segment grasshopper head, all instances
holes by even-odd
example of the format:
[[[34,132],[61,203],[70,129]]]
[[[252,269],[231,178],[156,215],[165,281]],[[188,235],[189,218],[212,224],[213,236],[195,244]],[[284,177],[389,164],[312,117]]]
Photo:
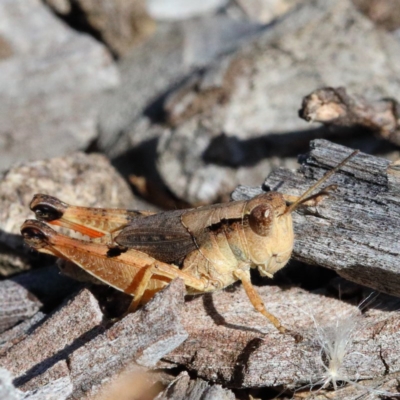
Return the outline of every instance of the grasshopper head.
[[[269,192],[257,196],[248,202],[246,209],[246,213],[248,216],[248,226],[246,236],[248,247],[248,255],[254,267],[257,267],[262,276],[272,277],[274,273],[283,267],[288,261],[292,252],[294,239],[291,214],[287,212],[287,205],[283,195],[277,192]]]

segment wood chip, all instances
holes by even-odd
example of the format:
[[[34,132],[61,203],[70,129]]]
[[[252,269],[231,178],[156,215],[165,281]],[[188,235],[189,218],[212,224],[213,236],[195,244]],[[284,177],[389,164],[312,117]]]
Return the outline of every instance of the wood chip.
[[[77,350],[69,357],[68,362],[74,387],[73,398],[80,398],[84,395],[89,397],[94,395],[100,390],[102,385],[111,377],[117,375],[134,362],[140,365],[148,367],[154,367],[158,360],[177,347],[188,337],[181,323],[180,311],[183,303],[184,286],[182,280],[175,280],[162,291],[156,294],[152,300],[138,312],[128,315],[122,320],[115,324],[103,334],[98,336],[84,346]]]
[[[0,366],[9,370],[15,378],[14,382],[17,387],[24,384],[36,376],[41,374],[74,349],[80,346],[89,339],[101,322],[103,317],[97,301],[89,291],[85,289],[66,305],[62,307],[28,336],[14,346],[0,358]]]
[[[360,96],[353,95],[349,95],[344,87],[335,88],[329,87],[325,87],[315,90],[310,94],[303,98],[302,107],[299,113],[300,117],[308,121],[317,122],[321,122],[328,125],[334,125],[350,127],[364,127],[377,133],[382,137],[389,140],[398,146],[400,143],[400,105],[397,100],[388,98],[376,100],[370,100]]]
[[[20,322],[32,316],[37,313],[42,305],[40,301],[31,293],[19,284],[9,280],[0,281],[0,333],[5,331]]]

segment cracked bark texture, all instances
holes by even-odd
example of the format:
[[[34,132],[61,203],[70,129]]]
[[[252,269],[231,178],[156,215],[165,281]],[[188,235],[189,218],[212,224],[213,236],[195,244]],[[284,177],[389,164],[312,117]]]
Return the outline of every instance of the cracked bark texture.
[[[128,369],[138,374],[144,371],[145,367],[152,368],[166,354],[178,346],[188,337],[180,321],[180,309],[183,304],[184,285],[180,280],[176,280],[164,290],[159,293],[144,307],[139,311],[129,315],[114,324],[105,319],[94,296],[86,288],[43,321],[42,316],[33,321],[27,321],[24,326],[4,333],[0,339],[8,340],[0,355],[0,367],[6,369],[14,376],[13,384],[25,393],[26,398],[41,399],[51,395],[58,399],[71,399],[94,398]]]
[[[346,164],[340,171],[330,178],[327,184],[336,184],[339,188],[314,208],[301,208],[293,214],[296,239],[292,258],[311,264],[320,265],[332,269],[347,279],[391,295],[400,296],[400,267],[398,262],[400,254],[400,195],[399,185],[400,179],[399,164],[382,158],[360,153]],[[299,195],[307,189],[328,170],[335,166],[353,150],[324,140],[316,140],[311,143],[311,150],[309,154],[301,158],[304,165],[298,173],[285,169],[277,169],[265,181],[264,186],[293,195]],[[244,198],[262,192],[261,188],[251,188],[241,187],[232,194],[234,199]]]
[[[219,385],[209,385],[207,382],[200,379],[191,380],[187,372],[183,372],[161,393],[154,400],[195,400],[199,399],[206,400],[211,400],[215,399],[224,400],[235,400],[236,397],[232,391],[223,388]]]
[[[310,292],[297,288],[285,290],[275,286],[265,286],[257,288],[269,311],[280,318],[281,322],[287,327],[301,333],[305,339],[297,344],[291,336],[279,334],[262,316],[254,310],[247,299],[243,289],[239,286],[229,292],[225,291],[204,295],[186,303],[183,315],[183,323],[190,337],[185,342],[163,359],[174,364],[183,364],[200,378],[235,388],[275,387],[277,389],[284,387],[295,389],[307,385],[314,385],[326,378],[326,358],[322,347],[329,340],[338,339],[341,331],[348,329],[348,333],[345,337],[348,343],[340,370],[341,376],[349,380],[380,379],[385,382],[389,375],[397,373],[400,367],[399,352],[392,348],[399,338],[398,328],[400,323],[400,318],[397,312],[399,300],[388,296],[383,297],[363,315],[358,307],[329,297],[329,293],[325,290]]]
[[[32,294],[19,284],[8,280],[0,281],[0,334],[18,323],[34,315],[38,312],[42,305]]]

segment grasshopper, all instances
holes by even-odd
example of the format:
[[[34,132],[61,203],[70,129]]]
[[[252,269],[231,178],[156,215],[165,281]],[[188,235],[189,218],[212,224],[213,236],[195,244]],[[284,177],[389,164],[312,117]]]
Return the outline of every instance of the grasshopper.
[[[29,205],[38,220],[26,220],[20,229],[25,241],[36,250],[71,261],[104,283],[133,296],[129,311],[134,311],[140,304],[144,303],[176,277],[184,281],[188,294],[199,294],[224,288],[240,280],[252,305],[262,314],[282,333],[287,331],[276,317],[267,311],[259,295],[251,283],[250,268],[258,268],[261,275],[271,277],[289,261],[294,246],[294,237],[291,214],[300,204],[315,205],[327,194],[331,186],[314,195],[310,194],[359,151],[355,151],[299,197],[282,194],[278,192],[266,192],[249,200],[235,201],[190,209],[159,212],[79,207],[69,205],[51,196],[37,193]],[[59,234],[46,223],[67,228],[89,236],[90,240],[82,240]]]

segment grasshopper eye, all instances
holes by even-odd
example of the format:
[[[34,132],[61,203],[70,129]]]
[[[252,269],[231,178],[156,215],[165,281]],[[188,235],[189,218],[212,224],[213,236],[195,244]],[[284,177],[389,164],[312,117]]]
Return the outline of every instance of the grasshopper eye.
[[[261,204],[252,210],[249,216],[249,224],[251,229],[257,234],[261,236],[268,236],[271,229],[273,217],[273,211],[270,205],[266,204]]]

